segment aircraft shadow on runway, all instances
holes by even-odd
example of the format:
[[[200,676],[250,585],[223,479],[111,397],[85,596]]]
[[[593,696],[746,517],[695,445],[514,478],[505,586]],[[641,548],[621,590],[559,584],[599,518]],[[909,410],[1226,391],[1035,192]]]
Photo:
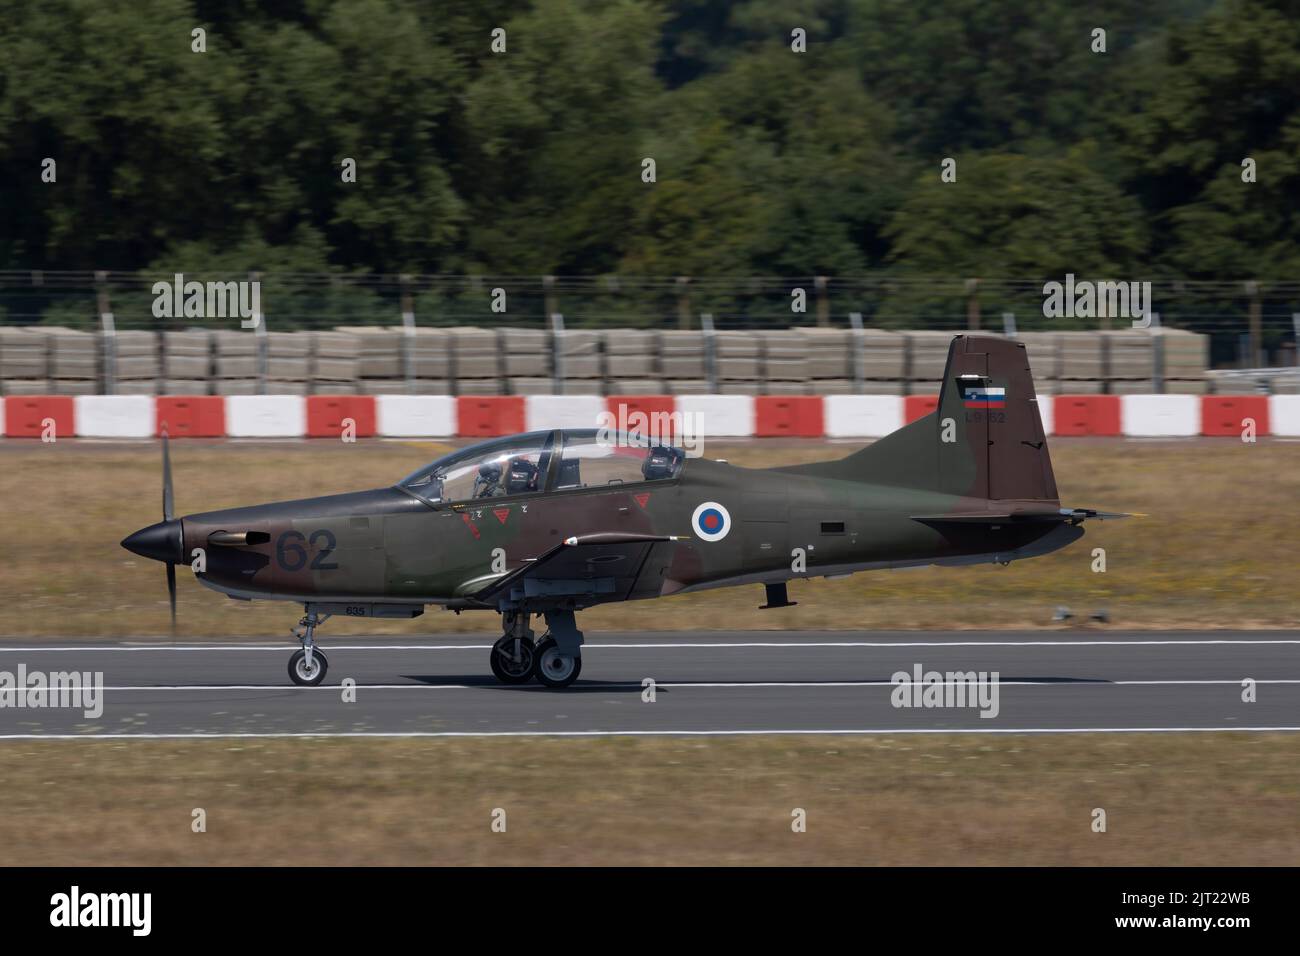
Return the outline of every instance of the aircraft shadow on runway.
[[[401,678],[433,686],[468,686],[510,691],[550,692],[549,688],[533,683],[506,685],[487,675],[425,675],[403,674]],[[632,681],[585,681],[580,679],[565,689],[567,693],[607,692],[640,693],[644,688],[640,679]],[[1050,677],[999,677],[1001,684],[1111,684],[1113,680],[1097,678]],[[752,681],[684,680],[656,680],[657,692],[669,692],[675,687],[705,686],[722,683],[746,684]],[[888,677],[855,681],[837,681],[836,684],[890,687]],[[823,680],[779,681],[754,680],[755,684],[774,683],[796,686],[800,685],[817,686],[829,683]]]

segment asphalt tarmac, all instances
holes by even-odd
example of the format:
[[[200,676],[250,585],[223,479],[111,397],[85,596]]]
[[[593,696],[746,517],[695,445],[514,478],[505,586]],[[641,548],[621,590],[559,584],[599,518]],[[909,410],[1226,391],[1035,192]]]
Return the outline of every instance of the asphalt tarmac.
[[[1300,730],[1300,631],[1157,631],[1055,630],[1051,631],[587,633],[581,678],[566,690],[500,685],[489,675],[487,635],[323,639],[330,666],[325,683],[317,688],[293,687],[286,673],[289,643],[110,643],[0,638],[0,740],[51,737],[364,736],[743,734],[771,733],[1094,732],[1245,730]],[[20,676],[70,671],[103,673],[102,697],[76,706],[15,707],[20,695],[3,690]]]

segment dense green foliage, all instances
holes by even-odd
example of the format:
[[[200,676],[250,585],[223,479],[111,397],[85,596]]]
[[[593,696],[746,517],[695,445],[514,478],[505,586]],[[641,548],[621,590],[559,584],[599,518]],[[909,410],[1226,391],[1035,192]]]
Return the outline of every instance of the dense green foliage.
[[[158,269],[523,274],[854,275],[868,270],[1025,278],[1080,274],[1294,278],[1300,256],[1300,37],[1300,3],[1283,0],[1035,0],[747,0],[551,0],[430,3],[413,0],[302,0],[266,5],[247,0],[0,0],[0,269]],[[57,182],[41,182],[44,158],[57,161]],[[940,181],[944,158],[956,159],[956,182]],[[1092,52],[1094,28],[1106,29],[1106,53]],[[792,51],[792,30],[806,30],[807,52]],[[1242,182],[1244,158],[1255,159],[1257,182]],[[192,52],[193,29],[206,30],[206,52]],[[505,28],[506,52],[490,50],[496,27]],[[656,161],[657,182],[642,181],[644,159]],[[356,160],[356,182],[343,182],[343,160]]]

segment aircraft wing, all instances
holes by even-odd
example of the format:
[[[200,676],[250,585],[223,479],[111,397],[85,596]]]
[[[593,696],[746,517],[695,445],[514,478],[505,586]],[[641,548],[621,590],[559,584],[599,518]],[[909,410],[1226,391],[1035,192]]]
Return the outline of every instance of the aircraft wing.
[[[606,533],[569,538],[514,570],[485,582],[481,578],[468,583],[461,590],[478,602],[492,603],[500,598],[521,599],[569,598],[590,599],[590,603],[628,600],[659,595],[673,558],[678,537]]]
[[[912,515],[912,520],[927,524],[1012,524],[1030,522],[1069,522],[1075,525],[1086,520],[1104,520],[1146,516],[1138,513],[1101,512],[1091,509],[1078,509],[1061,508],[1049,510],[1022,510],[996,513],[980,511],[976,512],[923,515]]]

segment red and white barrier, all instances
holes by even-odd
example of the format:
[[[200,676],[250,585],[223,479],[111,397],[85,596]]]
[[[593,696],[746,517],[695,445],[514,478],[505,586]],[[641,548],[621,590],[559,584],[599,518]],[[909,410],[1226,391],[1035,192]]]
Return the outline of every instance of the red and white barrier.
[[[153,436],[155,429],[154,397],[141,395],[89,395],[74,398],[76,432],[78,436],[112,438],[147,438]]]
[[[374,437],[376,427],[376,402],[374,396],[344,395],[315,395],[306,397],[307,423],[307,436],[315,438],[335,438],[351,434],[352,438]]]
[[[1122,413],[1120,396],[1108,395],[1057,395],[1053,402],[1053,428],[1048,434],[1067,436],[1118,436],[1122,434]]]
[[[676,410],[684,415],[690,414],[692,419],[687,419],[694,434],[709,437],[747,437],[755,434],[755,401],[749,396],[715,395],[682,395],[676,397]]]
[[[904,425],[904,402],[902,396],[835,395],[824,398],[825,436],[830,437],[883,437]]]
[[[5,437],[39,438],[47,440],[76,435],[74,398],[63,396],[19,396],[5,396]]]
[[[1199,396],[1154,394],[1121,396],[1121,433],[1127,436],[1140,437],[1191,437],[1201,433],[1201,402]]]
[[[1235,396],[1231,395],[1202,396],[1201,423],[1201,435],[1239,437],[1249,429],[1255,434],[1268,434],[1270,430],[1270,411],[1269,396],[1260,395]]]
[[[210,438],[223,437],[226,433],[226,415],[225,404],[221,396],[163,396],[155,399],[155,434],[161,436],[165,431],[169,437],[197,437]]]
[[[1300,437],[1300,395],[1271,395],[1269,399],[1269,434],[1290,437]]]
[[[451,396],[380,395],[376,399],[376,425],[378,434],[387,437],[415,438],[426,437],[448,437],[457,434],[456,399]]]
[[[604,397],[593,395],[536,395],[525,398],[525,426],[528,431],[561,428],[601,428],[601,415],[607,411]]]
[[[1047,436],[1054,434],[1055,411],[1055,402],[1052,397],[1040,396],[1036,400],[1044,435]]]
[[[300,396],[227,396],[225,400],[227,436],[235,437],[303,437],[306,433],[306,400]]]
[[[934,396],[732,396],[728,395],[544,396],[226,396],[23,396],[6,396],[0,406],[0,434],[10,438],[72,437],[147,438],[167,430],[171,437],[333,438],[350,431],[355,437],[428,438],[486,438],[532,430],[602,427],[677,430],[684,426],[705,438],[762,437],[879,438],[932,410]],[[1132,395],[1057,395],[1038,399],[1045,434],[1060,436],[1181,437],[1246,435],[1300,437],[1300,395],[1246,396]],[[695,415],[690,423],[660,416]]]

